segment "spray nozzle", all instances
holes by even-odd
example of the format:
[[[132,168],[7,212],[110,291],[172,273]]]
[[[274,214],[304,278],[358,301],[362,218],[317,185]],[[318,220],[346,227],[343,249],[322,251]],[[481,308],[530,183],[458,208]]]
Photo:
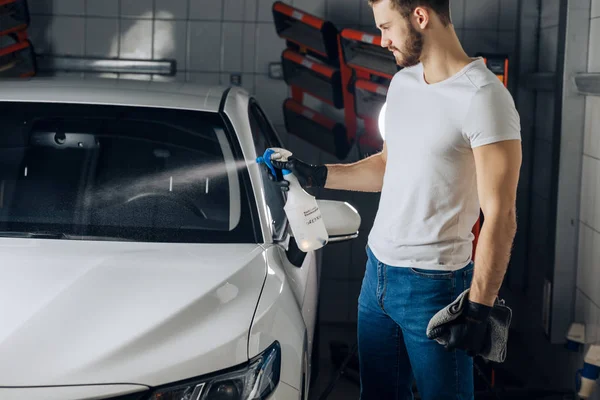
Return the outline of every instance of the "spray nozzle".
[[[259,164],[264,163],[270,170],[274,177],[277,177],[275,167],[272,163],[273,157],[275,154],[278,161],[286,162],[288,158],[292,153],[284,149],[267,148],[262,156],[257,158],[256,161]],[[285,175],[291,174],[291,171],[287,169],[282,169],[282,174]]]

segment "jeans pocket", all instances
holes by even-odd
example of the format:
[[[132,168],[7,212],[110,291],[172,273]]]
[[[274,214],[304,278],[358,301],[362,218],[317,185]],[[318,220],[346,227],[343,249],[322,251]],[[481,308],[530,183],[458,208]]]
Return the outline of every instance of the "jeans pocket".
[[[454,271],[431,270],[422,269],[410,267],[409,269],[412,273],[414,275],[425,278],[432,279],[452,279],[454,275]]]

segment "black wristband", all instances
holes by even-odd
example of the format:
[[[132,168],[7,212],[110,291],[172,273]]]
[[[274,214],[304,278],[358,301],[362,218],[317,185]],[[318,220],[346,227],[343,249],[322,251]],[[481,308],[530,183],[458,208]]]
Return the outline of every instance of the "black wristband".
[[[312,176],[312,186],[317,187],[324,187],[326,183],[328,172],[328,168],[324,165],[320,165],[315,167],[315,170]]]

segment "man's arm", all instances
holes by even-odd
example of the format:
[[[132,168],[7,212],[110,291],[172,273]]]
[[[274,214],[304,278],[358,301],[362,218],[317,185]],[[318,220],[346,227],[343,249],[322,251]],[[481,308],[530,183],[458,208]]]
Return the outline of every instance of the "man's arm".
[[[478,192],[480,204],[484,217],[484,221],[478,241],[476,252],[474,274],[469,296],[469,300],[476,303],[493,306],[503,281],[508,265],[517,226],[516,217],[516,194],[522,159],[521,141],[517,140],[509,140],[473,148],[476,167]]]
[[[326,165],[328,171],[325,188],[331,189],[355,191],[368,192],[379,192],[382,190],[383,180],[387,159],[387,148],[384,141],[383,150],[379,153],[354,163],[348,164],[330,164]]]

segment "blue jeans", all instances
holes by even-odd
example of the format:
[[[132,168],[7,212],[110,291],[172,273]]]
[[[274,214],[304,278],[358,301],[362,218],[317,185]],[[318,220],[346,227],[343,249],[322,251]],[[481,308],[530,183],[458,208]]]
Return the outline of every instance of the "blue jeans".
[[[429,271],[405,267],[389,266],[378,261],[367,246],[368,259],[358,303],[358,334],[361,392],[360,400],[398,400],[413,399],[412,388],[413,378],[422,400],[459,400],[474,399],[473,359],[461,350],[449,352],[435,341],[427,338],[426,328],[431,317],[452,302],[456,297],[470,286],[473,272],[473,262],[458,271]]]

